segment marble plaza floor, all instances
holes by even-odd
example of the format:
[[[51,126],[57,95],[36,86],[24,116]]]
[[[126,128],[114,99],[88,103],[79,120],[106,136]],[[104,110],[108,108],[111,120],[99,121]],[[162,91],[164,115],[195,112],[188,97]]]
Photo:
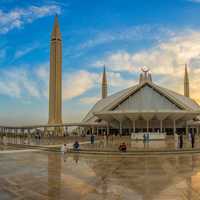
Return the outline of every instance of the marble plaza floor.
[[[140,156],[132,157],[114,156],[84,155],[78,154],[62,155],[58,153],[50,153],[49,152],[35,152],[17,153],[9,154],[5,153],[0,155],[0,199],[3,200],[57,200],[61,199],[74,200],[149,200],[200,200],[200,154],[188,155]]]

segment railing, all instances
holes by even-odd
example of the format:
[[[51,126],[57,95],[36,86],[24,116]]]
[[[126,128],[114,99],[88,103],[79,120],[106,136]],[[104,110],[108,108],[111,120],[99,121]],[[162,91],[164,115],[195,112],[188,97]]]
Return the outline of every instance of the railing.
[[[138,140],[162,140],[166,139],[166,133],[156,132],[141,132],[137,133],[131,133],[131,139]]]

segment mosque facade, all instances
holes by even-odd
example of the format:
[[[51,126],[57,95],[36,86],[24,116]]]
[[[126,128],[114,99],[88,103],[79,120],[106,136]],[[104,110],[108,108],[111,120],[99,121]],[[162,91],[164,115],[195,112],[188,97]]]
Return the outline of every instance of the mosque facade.
[[[200,107],[197,102],[190,98],[189,93],[189,80],[187,66],[185,66],[184,85],[184,95],[178,93],[160,86],[153,82],[151,75],[148,69],[142,69],[142,73],[140,74],[138,84],[108,96],[107,95],[107,81],[105,67],[103,71],[102,86],[102,98],[91,109],[84,118],[82,122],[87,123],[97,123],[102,124],[102,127],[106,125],[106,129],[107,133],[118,133],[122,135],[125,135],[133,133],[153,133],[157,132],[169,134],[180,133],[187,133],[189,124],[197,119],[200,114]]]

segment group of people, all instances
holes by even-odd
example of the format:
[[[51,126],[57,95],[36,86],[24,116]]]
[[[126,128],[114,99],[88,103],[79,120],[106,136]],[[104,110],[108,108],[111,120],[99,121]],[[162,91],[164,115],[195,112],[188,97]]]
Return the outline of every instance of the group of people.
[[[180,134],[177,134],[176,137],[177,144],[177,148],[183,148],[184,140],[184,136],[181,132]],[[193,133],[189,133],[189,140],[191,143],[191,147],[194,148],[195,144],[195,134]],[[120,152],[126,152],[127,150],[127,146],[124,141],[123,143],[120,144],[118,148]],[[73,145],[73,150],[78,151],[80,150],[80,145],[78,141],[76,140]],[[145,133],[143,136],[143,141],[144,143],[149,142],[150,138],[149,137],[149,133]],[[66,146],[68,145],[67,144],[63,144],[61,148],[61,152],[63,153],[68,152],[66,151],[70,148]],[[91,145],[92,144],[94,144],[95,140],[95,136],[92,134],[90,138]]]
[[[150,138],[149,133],[144,133],[143,136],[143,142],[149,142]]]
[[[76,140],[73,145],[73,150],[78,151],[80,150],[80,145],[78,141]],[[68,151],[69,147],[67,147],[67,144],[63,144],[61,147],[61,150],[59,150],[63,153],[66,153]],[[94,144],[95,140],[95,136],[92,134],[90,138],[91,144]]]
[[[41,139],[41,135],[38,131],[35,135],[35,139],[41,140],[39,139]]]
[[[62,152],[60,153],[64,153],[63,154],[67,152],[70,148],[70,147],[66,145],[68,144],[63,144],[61,147],[60,151]],[[80,145],[78,141],[76,140],[73,145],[73,150],[77,151],[80,150]]]
[[[182,133],[178,134],[177,134],[176,138],[177,136],[177,148],[181,148],[179,149],[183,148],[184,140],[184,136]],[[189,140],[191,144],[191,147],[194,148],[195,146],[195,133],[189,133]]]
[[[181,148],[179,149],[183,148],[183,134],[179,134],[177,140],[178,138],[177,144],[177,148]]]
[[[127,151],[127,147],[125,143],[124,142],[120,144],[119,147],[119,151],[122,152],[126,152]]]
[[[94,144],[95,140],[95,136],[92,134],[90,138],[91,144]]]

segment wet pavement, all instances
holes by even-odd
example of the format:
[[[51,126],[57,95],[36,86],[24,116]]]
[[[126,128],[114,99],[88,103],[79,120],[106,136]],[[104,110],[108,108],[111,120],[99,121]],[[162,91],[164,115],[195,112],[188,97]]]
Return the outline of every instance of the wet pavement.
[[[54,200],[64,199],[73,200],[130,200],[180,200],[186,199],[191,200],[196,200],[200,199],[200,154],[186,155],[138,156],[134,157],[89,155],[70,154],[62,155],[58,153],[32,152],[25,152],[27,153],[0,154],[0,199],[5,200],[9,199],[24,200],[30,199],[39,200],[47,199]]]

